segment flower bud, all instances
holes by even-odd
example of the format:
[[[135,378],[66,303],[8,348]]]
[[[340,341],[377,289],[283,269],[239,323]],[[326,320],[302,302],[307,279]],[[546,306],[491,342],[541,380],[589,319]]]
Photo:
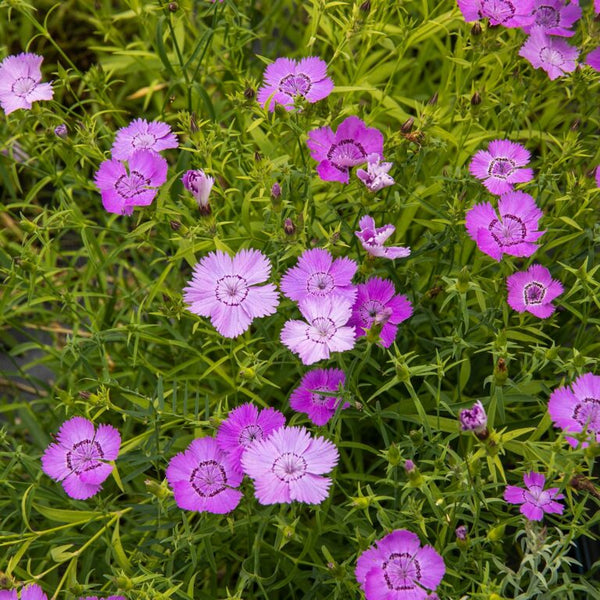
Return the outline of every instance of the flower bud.
[[[155,496],[160,499],[163,499],[170,495],[169,489],[160,483],[153,480],[148,479],[144,481],[144,483],[147,491]]]
[[[457,527],[455,531],[456,537],[456,541],[457,545],[461,550],[465,550],[468,546],[469,542],[468,535],[468,528],[464,525],[460,525],[462,526]]]
[[[175,2],[171,2],[168,4],[168,8],[170,12],[175,12],[177,11],[179,7],[177,3]]]
[[[410,133],[412,130],[414,123],[414,119],[415,118],[411,117],[405,121],[402,125],[400,129],[401,133],[406,134]]]
[[[210,214],[211,210],[208,200],[211,190],[214,184],[214,178],[206,175],[203,170],[189,170],[182,176],[182,181],[185,188],[192,193],[198,204],[201,214],[206,215]]]
[[[457,290],[462,293],[466,293],[469,289],[470,276],[468,268],[466,266],[461,269],[457,278],[456,287]]]
[[[404,464],[405,471],[408,477],[411,487],[418,487],[423,484],[424,480],[419,470],[411,459],[407,459]]]
[[[244,91],[244,97],[249,100],[252,100],[255,96],[255,91],[252,87],[248,86]]]
[[[508,373],[507,369],[506,362],[503,358],[499,358],[493,372],[494,378],[495,383],[499,386],[503,386],[508,378]]]
[[[476,22],[472,27],[471,30],[471,34],[475,36],[477,36],[481,34],[482,32],[482,28],[480,23]]]
[[[286,218],[284,222],[284,231],[287,236],[291,236],[295,234],[296,230],[296,228],[293,222],[290,218]]]
[[[54,132],[56,136],[63,139],[67,138],[68,134],[68,129],[66,125],[67,124],[62,123],[55,127]]]
[[[278,199],[281,195],[281,188],[280,183],[276,182],[272,185],[271,190],[271,195],[274,199]]]
[[[480,104],[481,104],[482,100],[481,95],[476,91],[471,98],[471,105],[476,106]]]

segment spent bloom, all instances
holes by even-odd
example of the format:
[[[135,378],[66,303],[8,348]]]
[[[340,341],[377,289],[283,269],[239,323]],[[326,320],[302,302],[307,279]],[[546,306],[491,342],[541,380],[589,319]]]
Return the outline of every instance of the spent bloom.
[[[544,475],[533,472],[524,474],[524,482],[527,489],[509,485],[505,488],[504,497],[505,501],[512,504],[521,504],[520,511],[529,521],[538,521],[542,520],[544,513],[549,513],[562,514],[564,509],[563,505],[556,501],[565,497],[558,493],[559,488],[552,488],[544,490],[545,479]]]
[[[547,318],[553,314],[556,307],[550,303],[563,292],[563,285],[558,281],[553,279],[548,269],[538,264],[532,264],[527,271],[515,273],[507,278],[508,296],[508,304],[519,313],[527,311],[540,318]]]
[[[553,80],[568,73],[572,72],[576,69],[579,53],[578,49],[561,38],[548,36],[544,32],[538,28],[534,28],[528,38],[519,51],[519,55],[528,60],[535,69],[542,68],[548,75],[551,80]]]
[[[187,170],[182,177],[182,181],[185,189],[192,193],[197,202],[198,206],[203,214],[210,214],[210,208],[208,199],[212,188],[214,184],[214,178],[206,175],[203,170],[199,169],[197,170]]]
[[[56,442],[49,445],[41,458],[43,472],[56,481],[61,482],[66,493],[71,497],[77,499],[86,499],[91,497],[101,490],[101,485],[113,470],[113,465],[109,463],[117,458],[121,441],[119,433],[114,427],[104,424],[99,425],[96,431],[93,423],[82,417],[74,417],[62,424],[56,437]]]
[[[519,0],[515,1],[505,0],[458,0],[458,5],[466,21],[469,22],[476,21],[484,18],[488,18],[491,25],[495,26],[500,25],[509,28],[521,27],[533,21],[532,10],[534,6],[534,0]]]
[[[365,594],[366,600],[425,600],[428,596],[428,590],[435,590],[445,574],[445,566],[442,557],[429,545],[421,546],[418,536],[410,531],[402,529],[392,532],[376,542],[359,556],[355,572],[356,578]]]
[[[56,136],[61,138],[65,140],[68,136],[68,129],[66,124],[65,123],[61,123],[55,127],[54,132]]]
[[[500,198],[498,204],[499,216],[489,202],[477,204],[466,213],[466,227],[470,236],[477,244],[480,250],[499,262],[504,254],[521,257],[531,256],[537,249],[536,241],[543,235],[544,231],[538,231],[538,223],[543,214],[529,194],[519,191],[504,193]]]
[[[192,279],[184,290],[184,299],[190,311],[198,315],[211,318],[212,324],[222,336],[232,338],[236,337],[248,329],[255,318],[267,316],[275,312],[278,302],[278,295],[273,284],[258,286],[257,284],[265,282],[269,277],[271,266],[269,259],[258,250],[245,249],[238,252],[233,258],[221,251],[212,252],[201,259],[194,268]]]
[[[276,104],[282,104],[287,111],[294,109],[294,99],[300,97],[305,98],[309,103],[314,103],[328,96],[334,88],[333,82],[327,75],[327,66],[324,60],[317,57],[307,57],[298,62],[287,58],[279,58],[266,68],[264,78],[266,83],[257,91],[257,100],[264,107],[268,106],[269,111],[273,111]]]
[[[282,413],[272,408],[263,409],[259,411],[257,407],[251,403],[246,403],[230,411],[228,416],[219,427],[216,438],[219,448],[229,455],[233,466],[238,472],[242,473],[241,457],[251,443],[256,439],[264,439],[276,430],[285,425],[285,418]]]
[[[178,147],[178,141],[176,136],[172,132],[170,126],[165,123],[158,121],[149,122],[144,119],[138,118],[131,122],[129,125],[118,130],[111,151],[113,157],[119,160],[127,160],[135,152],[140,149],[149,150],[157,153],[166,149]]]
[[[550,35],[569,37],[573,36],[575,32],[570,29],[576,21],[580,19],[582,12],[578,0],[565,3],[565,0],[535,0],[532,14],[534,18],[533,22],[522,27],[526,33],[530,33],[534,27],[542,30],[545,34]]]
[[[157,188],[166,181],[167,171],[167,161],[154,152],[147,150],[139,150],[130,156],[127,169],[124,163],[114,159],[107,160],[102,163],[95,175],[95,183],[101,193],[103,205],[108,212],[123,215],[132,215],[135,206],[146,206],[151,204],[157,193]]]
[[[462,431],[473,431],[478,437],[483,436],[487,437],[487,415],[481,401],[477,401],[472,407],[471,409],[464,409],[459,412],[459,420]]]
[[[290,406],[293,410],[307,414],[309,419],[316,425],[320,426],[324,425],[332,418],[341,403],[343,410],[351,405],[341,399],[340,392],[345,383],[345,373],[339,369],[313,369],[304,375],[299,386],[292,393],[290,397]]]
[[[591,438],[600,444],[600,377],[589,372],[577,378],[570,387],[566,386],[555,389],[549,398],[548,410],[554,424],[567,433],[581,433],[585,431]],[[567,441],[575,448],[579,442],[575,438],[568,436]]]
[[[0,64],[0,104],[6,115],[18,109],[30,109],[33,102],[44,100],[51,100],[53,96],[53,90],[50,83],[41,83],[41,64],[44,57],[30,53],[20,53],[22,54],[7,56]]]
[[[384,246],[389,237],[394,233],[395,228],[392,224],[387,224],[380,228],[376,228],[374,219],[367,214],[360,219],[359,224],[360,230],[354,233],[359,239],[364,249],[372,256],[383,257],[391,259],[408,257],[411,252],[410,247],[388,247]]]
[[[296,501],[317,505],[327,498],[331,480],[322,476],[332,470],[337,463],[339,456],[336,445],[322,437],[314,437],[303,427],[282,427],[271,434],[268,438],[252,442],[242,457],[242,465],[245,473],[254,481],[255,495],[260,503],[264,505],[276,503],[289,503]]]
[[[473,157],[469,166],[469,170],[472,175],[482,180],[486,188],[492,193],[498,195],[513,191],[513,184],[529,182],[533,177],[533,171],[529,168],[524,168],[530,160],[530,153],[522,145],[506,140],[495,140],[489,143],[488,150],[480,150]]]
[[[317,173],[323,181],[337,181],[348,184],[350,168],[365,163],[371,154],[383,159],[383,136],[380,131],[375,128],[368,128],[362,120],[355,116],[350,116],[341,123],[335,133],[328,126],[309,131],[307,144],[311,152],[311,157],[318,162]]]
[[[394,179],[388,174],[394,163],[388,162],[382,162],[380,155],[376,154],[372,154],[367,157],[367,170],[362,169],[358,169],[356,173],[359,178],[371,192],[376,192],[395,183]]]
[[[224,514],[233,510],[239,503],[243,493],[236,489],[240,485],[243,475],[237,471],[230,457],[220,449],[215,439],[206,437],[193,440],[185,451],[174,456],[169,463],[166,473],[167,480],[173,490],[176,503],[179,507],[186,510]]]
[[[21,589],[19,596],[16,590],[6,590],[0,591],[0,600],[22,600],[48,600],[47,596],[39,585],[35,584],[31,584]]]

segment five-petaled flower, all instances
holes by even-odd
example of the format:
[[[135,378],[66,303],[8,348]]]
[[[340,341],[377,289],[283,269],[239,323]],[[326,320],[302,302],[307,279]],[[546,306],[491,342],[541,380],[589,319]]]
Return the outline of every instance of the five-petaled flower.
[[[534,28],[528,38],[519,51],[519,55],[528,60],[534,68],[542,68],[548,75],[551,80],[555,79],[566,74],[574,71],[577,66],[577,59],[579,55],[579,50],[561,38],[549,36],[542,30],[538,28]]]
[[[466,21],[469,22],[476,21],[484,18],[488,18],[491,25],[495,26],[500,25],[510,28],[522,27],[532,22],[534,18],[532,12],[534,4],[534,0],[458,0],[458,5]]]
[[[545,475],[533,472],[524,474],[524,482],[527,489],[509,485],[505,488],[504,497],[505,501],[512,504],[521,504],[520,511],[529,521],[538,521],[542,520],[544,513],[548,513],[563,514],[564,506],[556,501],[565,497],[558,493],[559,488],[551,488],[544,491]]]
[[[111,151],[112,157],[118,160],[127,160],[138,150],[150,150],[157,153],[166,149],[179,147],[176,135],[172,133],[171,128],[168,124],[158,121],[149,122],[144,119],[138,118],[131,122],[129,125],[118,130]]]
[[[577,0],[565,4],[565,0],[535,0],[534,7],[532,13],[534,19],[532,23],[526,24],[522,27],[525,32],[529,34],[534,28],[538,28],[548,35],[554,35],[566,37],[570,37],[574,35],[574,31],[570,29],[576,21],[580,19],[582,12]]]
[[[35,584],[31,584],[21,589],[20,593],[19,595],[16,589],[0,591],[0,600],[24,600],[48,600],[47,596],[39,585]]]
[[[354,233],[359,239],[363,247],[371,256],[384,257],[389,259],[404,258],[410,255],[411,251],[409,247],[404,247],[384,246],[387,240],[395,231],[395,227],[391,224],[387,224],[380,228],[376,228],[374,219],[370,215],[365,215],[360,219],[359,224],[360,230]]]
[[[515,273],[507,278],[508,296],[508,304],[519,313],[527,311],[540,318],[547,318],[554,313],[555,307],[551,302],[563,292],[563,285],[558,281],[553,279],[548,269],[538,264],[532,264],[527,271]]]

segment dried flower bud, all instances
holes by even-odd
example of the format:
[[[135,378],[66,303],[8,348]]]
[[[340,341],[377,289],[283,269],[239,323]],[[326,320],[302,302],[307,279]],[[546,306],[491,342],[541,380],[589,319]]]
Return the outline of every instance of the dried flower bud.
[[[481,95],[476,91],[473,95],[471,99],[471,105],[476,106],[480,104],[481,104],[482,100]]]
[[[284,222],[284,231],[286,235],[291,236],[295,234],[296,230],[296,228],[291,218],[286,218]]]
[[[438,101],[438,92],[436,91],[430,99],[429,98],[428,105],[436,105]]]
[[[244,97],[249,100],[252,100],[255,96],[255,90],[251,87],[249,86],[245,89],[244,93]]]
[[[173,220],[170,221],[170,226],[173,231],[178,231],[181,227],[181,223],[177,221]]]
[[[471,30],[471,34],[475,36],[477,36],[481,34],[482,32],[482,28],[480,23],[476,22],[472,27]]]
[[[359,7],[362,12],[364,12],[368,13],[369,12],[371,8],[371,4],[369,0],[365,0]]]
[[[414,119],[415,118],[411,117],[405,121],[402,125],[400,131],[401,129],[401,133],[406,134],[410,133],[412,130],[414,123]]]

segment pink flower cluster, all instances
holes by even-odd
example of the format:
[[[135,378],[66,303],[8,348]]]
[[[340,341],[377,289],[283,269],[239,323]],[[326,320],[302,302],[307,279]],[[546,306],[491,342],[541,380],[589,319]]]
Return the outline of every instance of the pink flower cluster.
[[[0,600],[48,600],[47,596],[39,585],[35,584],[31,584],[21,588],[20,595],[16,589],[10,590],[4,590],[0,591]],[[108,600],[127,600],[122,596],[110,596],[105,599]],[[78,600],[103,600],[94,595],[93,597],[82,597]]]

